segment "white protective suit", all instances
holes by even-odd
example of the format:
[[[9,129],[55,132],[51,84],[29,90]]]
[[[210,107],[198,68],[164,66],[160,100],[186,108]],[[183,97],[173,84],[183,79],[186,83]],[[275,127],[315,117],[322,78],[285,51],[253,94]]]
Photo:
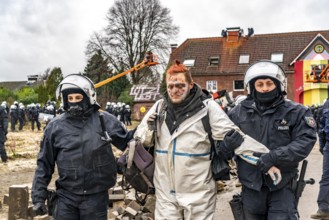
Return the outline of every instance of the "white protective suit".
[[[238,127],[232,122],[218,104],[213,100],[209,99],[204,101],[207,106],[182,123],[171,136],[165,121],[160,126],[158,123],[157,136],[155,139],[155,164],[154,183],[156,191],[156,198],[155,219],[158,220],[166,219],[171,220],[181,219],[190,220],[190,219],[203,220],[213,219],[216,206],[216,184],[212,176],[210,155],[211,145],[207,134],[201,120],[208,112],[212,134],[214,140],[223,140],[226,133],[233,129],[237,130],[242,134]],[[157,105],[162,106],[162,100],[159,100],[147,113],[135,133],[135,137],[139,137],[142,141],[148,142],[150,137],[147,122],[148,117],[155,112]],[[241,146],[246,146],[252,144],[257,144],[258,142],[250,142],[249,136],[243,134],[244,140]]]

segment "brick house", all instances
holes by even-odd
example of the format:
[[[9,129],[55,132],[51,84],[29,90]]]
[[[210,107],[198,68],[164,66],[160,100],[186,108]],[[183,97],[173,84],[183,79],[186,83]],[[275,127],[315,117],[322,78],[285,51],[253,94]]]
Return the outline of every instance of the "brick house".
[[[328,54],[329,48],[329,30],[321,31],[298,32],[265,34],[254,35],[252,28],[248,28],[248,33],[245,35],[243,30],[238,27],[236,28],[228,28],[222,31],[222,37],[197,38],[187,39],[180,46],[172,45],[172,52],[170,58],[170,63],[174,60],[178,59],[186,65],[190,67],[194,81],[199,84],[202,88],[212,91],[222,90],[233,91],[233,97],[244,93],[243,80],[245,72],[249,65],[259,60],[264,59],[271,60],[279,64],[285,71],[287,75],[287,86],[288,98],[295,101],[306,104],[313,104],[319,102],[324,97],[328,96],[327,84],[323,85],[321,92],[310,92],[304,91],[305,85],[305,74],[309,73],[314,65],[327,64],[329,58]],[[295,81],[300,82],[295,85]]]
[[[157,84],[155,85],[135,85],[131,88],[130,93],[131,96],[134,96],[134,103],[132,113],[133,111],[132,118],[134,120],[142,120],[143,118],[147,112],[153,105],[156,101],[162,98],[160,91],[161,84]]]

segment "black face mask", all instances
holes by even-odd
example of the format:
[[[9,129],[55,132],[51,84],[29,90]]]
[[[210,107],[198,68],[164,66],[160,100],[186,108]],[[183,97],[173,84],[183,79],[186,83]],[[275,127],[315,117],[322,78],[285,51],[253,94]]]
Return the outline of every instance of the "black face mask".
[[[279,96],[279,91],[276,89],[273,90],[269,92],[263,93],[257,92],[255,89],[255,100],[256,98],[258,102],[262,104],[269,105],[267,104],[272,104]]]
[[[67,105],[68,103],[68,110],[69,114],[70,114],[74,117],[83,117],[84,114],[89,107],[89,106],[85,99],[81,100],[83,101],[72,103],[68,102]]]

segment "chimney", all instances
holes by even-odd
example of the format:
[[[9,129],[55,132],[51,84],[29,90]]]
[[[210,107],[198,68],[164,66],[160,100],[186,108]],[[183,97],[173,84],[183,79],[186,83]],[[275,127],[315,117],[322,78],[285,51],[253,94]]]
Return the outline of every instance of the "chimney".
[[[175,44],[170,44],[171,50],[172,53],[176,48],[177,50],[177,46],[179,45]]]
[[[226,28],[226,32],[223,32],[224,30],[222,32],[222,36],[227,38],[227,42],[238,42],[240,37],[243,35],[243,29],[242,29],[239,27],[232,27],[230,28]]]
[[[251,28],[248,28],[248,35],[247,36],[249,37],[253,35],[254,34],[254,30],[251,26]]]

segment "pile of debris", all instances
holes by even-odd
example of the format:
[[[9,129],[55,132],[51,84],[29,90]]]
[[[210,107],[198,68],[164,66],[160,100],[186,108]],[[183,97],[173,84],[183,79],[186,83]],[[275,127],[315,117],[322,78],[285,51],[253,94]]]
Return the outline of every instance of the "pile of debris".
[[[108,191],[109,195],[109,200],[108,219],[113,220],[128,220],[132,219],[139,220],[154,220],[155,200],[155,195],[148,195],[145,200],[142,204],[136,200],[136,193],[134,189],[123,190],[120,185],[122,181],[122,177],[120,175],[118,178],[117,185]],[[8,220],[50,220],[52,216],[46,215],[40,216],[36,216],[34,212],[30,195],[31,195],[31,184],[25,184],[21,185],[13,185],[9,187],[9,194],[6,194],[3,199],[3,205],[8,206]],[[0,209],[2,208],[2,204],[0,201]]]
[[[117,177],[119,178],[118,183],[114,188],[109,189],[109,199],[108,220],[154,220],[155,200],[155,195],[147,195],[146,199],[142,203],[136,199],[136,193],[134,189],[125,190],[124,191],[120,185],[121,181],[121,177]],[[3,201],[3,205],[8,205],[9,208],[8,213],[8,220],[24,220],[49,220],[52,218],[47,215],[40,216],[36,216],[32,208],[32,204],[30,194],[31,185],[12,185],[9,189],[9,194],[5,194]],[[222,192],[229,191],[238,185],[237,181],[233,179],[233,180],[226,182],[217,181],[218,189],[218,193]],[[0,201],[0,208],[2,208],[2,204]],[[145,195],[138,195],[143,197]]]
[[[132,188],[125,190],[121,188],[122,182],[122,176],[118,177],[117,185],[109,190],[109,198],[110,202],[109,207],[110,205],[109,212],[109,219],[122,220],[134,219],[139,220],[154,220],[155,200],[155,195],[147,195],[144,201],[140,201],[136,199],[136,195],[140,197],[145,197],[145,194],[140,195],[136,194],[136,191]]]

